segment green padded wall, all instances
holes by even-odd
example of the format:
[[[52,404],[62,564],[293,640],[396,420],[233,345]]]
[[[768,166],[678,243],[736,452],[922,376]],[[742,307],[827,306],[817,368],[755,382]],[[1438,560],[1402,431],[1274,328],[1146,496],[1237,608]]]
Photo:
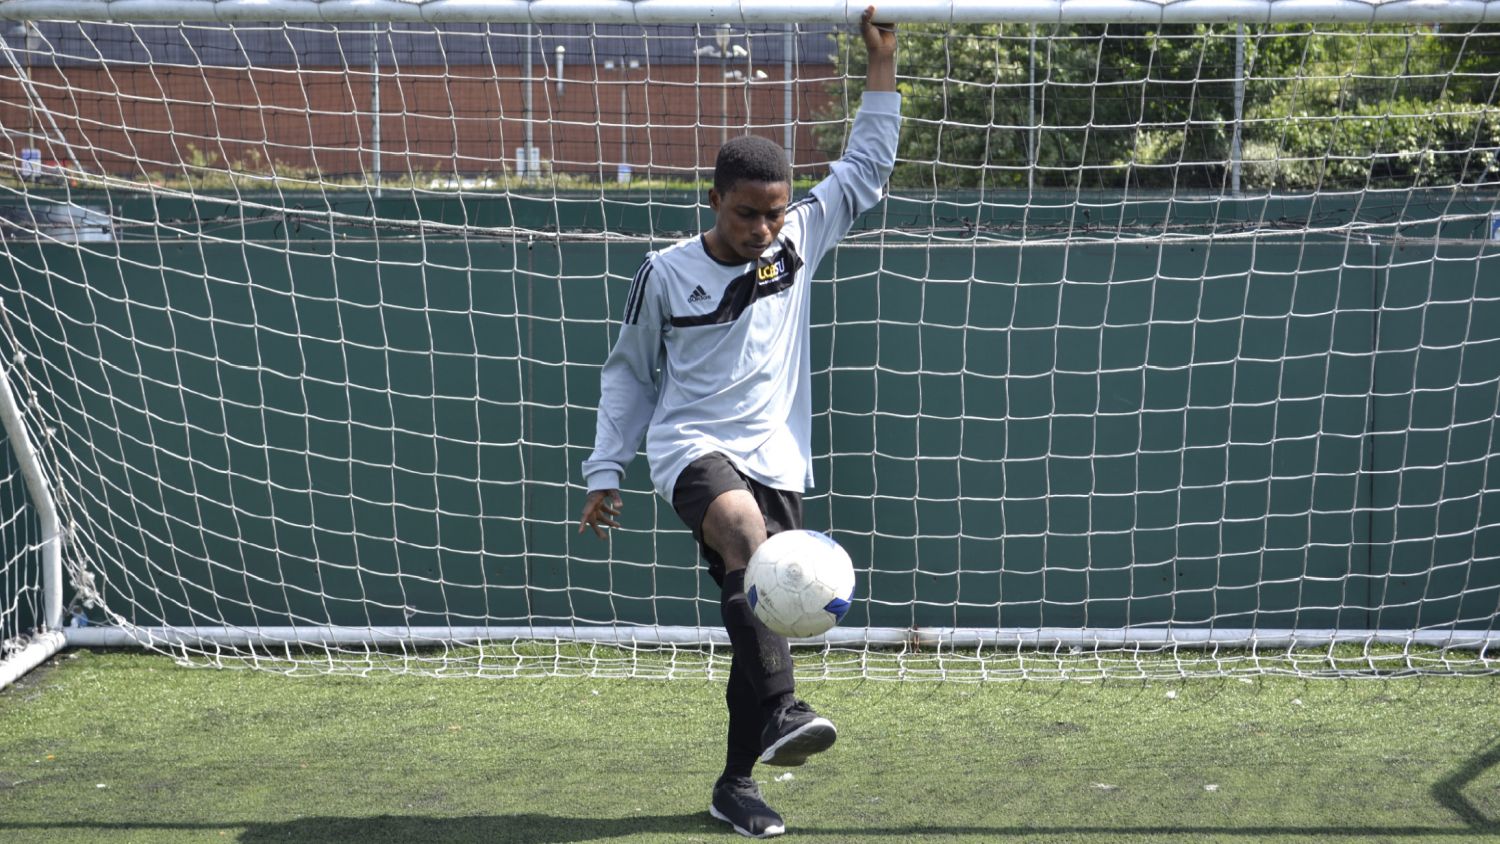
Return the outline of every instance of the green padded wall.
[[[1500,594],[1500,496],[1491,477],[1500,364],[1500,263],[1495,246],[1474,239],[1399,243],[1269,236],[1209,241],[935,244],[896,233],[879,249],[855,240],[820,267],[814,333],[816,486],[807,499],[810,527],[832,528],[864,570],[851,625],[958,626],[1492,627]],[[574,534],[601,364],[645,242],[549,237],[547,231],[691,232],[707,222],[687,203],[598,202],[391,200],[378,209],[384,219],[453,223],[450,234],[391,225],[377,232],[315,213],[247,220],[229,203],[142,202],[115,212],[145,223],[114,244],[0,244],[0,294],[38,399],[59,425],[48,450],[78,530],[73,553],[100,571],[111,606],[143,624],[485,624],[596,622],[717,624],[717,602],[672,511],[649,493],[643,457],[628,476],[626,526],[609,544]],[[960,195],[935,204],[891,200],[860,226],[922,229],[968,207]],[[1087,232],[1075,209],[1021,222],[977,215],[961,224],[1019,233]],[[1141,204],[1131,226],[1201,223],[1169,203]],[[1215,208],[1248,219],[1335,212],[1259,202]],[[543,233],[530,240],[486,235],[485,227],[517,225]],[[1086,225],[1118,229],[1124,212],[1099,212]],[[1380,216],[1368,203],[1347,213]]]

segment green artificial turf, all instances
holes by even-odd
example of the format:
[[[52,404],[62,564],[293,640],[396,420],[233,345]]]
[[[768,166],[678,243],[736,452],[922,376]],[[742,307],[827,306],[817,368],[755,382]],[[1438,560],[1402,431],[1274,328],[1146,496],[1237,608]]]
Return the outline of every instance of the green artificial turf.
[[[180,668],[164,656],[70,651],[0,694],[0,841],[7,842],[525,842],[709,842],[741,840],[706,815],[708,789],[722,761],[723,687],[703,680],[481,679],[404,676],[296,678],[251,671]],[[1262,677],[1165,681],[957,683],[831,682],[801,684],[801,693],[840,726],[836,748],[780,781],[783,769],[757,768],[765,795],[786,817],[790,836],[823,842],[1416,841],[1500,840],[1500,680],[1490,678],[1318,680]]]

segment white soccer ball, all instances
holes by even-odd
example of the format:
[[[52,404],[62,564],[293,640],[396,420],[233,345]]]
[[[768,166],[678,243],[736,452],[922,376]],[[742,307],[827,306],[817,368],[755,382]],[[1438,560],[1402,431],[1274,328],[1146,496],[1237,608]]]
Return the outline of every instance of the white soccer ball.
[[[755,615],[773,632],[792,638],[819,636],[840,622],[849,609],[855,583],[852,561],[846,551],[828,535],[814,531],[792,530],[776,534],[760,545],[748,563],[745,585],[748,600]]]

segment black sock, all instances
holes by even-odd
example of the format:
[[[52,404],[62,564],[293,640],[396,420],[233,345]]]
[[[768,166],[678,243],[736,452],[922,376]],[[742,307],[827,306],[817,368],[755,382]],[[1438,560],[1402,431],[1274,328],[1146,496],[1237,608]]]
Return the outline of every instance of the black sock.
[[[729,715],[726,758],[723,777],[750,777],[761,752],[761,736],[764,720],[760,703],[746,677],[737,653],[733,658],[725,696]]]
[[[771,631],[754,616],[744,590],[745,571],[741,569],[724,575],[721,599],[721,613],[735,656],[756,699],[764,710],[769,711],[791,696],[795,687],[793,677],[793,664],[787,639]]]

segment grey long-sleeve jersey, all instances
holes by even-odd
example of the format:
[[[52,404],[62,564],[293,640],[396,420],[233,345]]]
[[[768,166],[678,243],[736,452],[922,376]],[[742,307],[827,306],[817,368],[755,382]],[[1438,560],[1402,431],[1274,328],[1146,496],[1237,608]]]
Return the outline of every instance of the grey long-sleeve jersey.
[[[866,91],[844,155],[805,199],[791,203],[777,240],[754,262],[725,264],[712,257],[701,234],[649,254],[632,281],[618,341],[604,364],[594,452],[582,467],[590,490],[619,488],[626,465],[634,458],[644,434],[654,488],[670,502],[678,474],[697,457],[716,451],[726,454],[743,473],[775,489],[803,491],[812,483],[809,313],[811,280],[819,261],[848,231],[857,215],[877,203],[894,165],[900,120],[900,94]]]

